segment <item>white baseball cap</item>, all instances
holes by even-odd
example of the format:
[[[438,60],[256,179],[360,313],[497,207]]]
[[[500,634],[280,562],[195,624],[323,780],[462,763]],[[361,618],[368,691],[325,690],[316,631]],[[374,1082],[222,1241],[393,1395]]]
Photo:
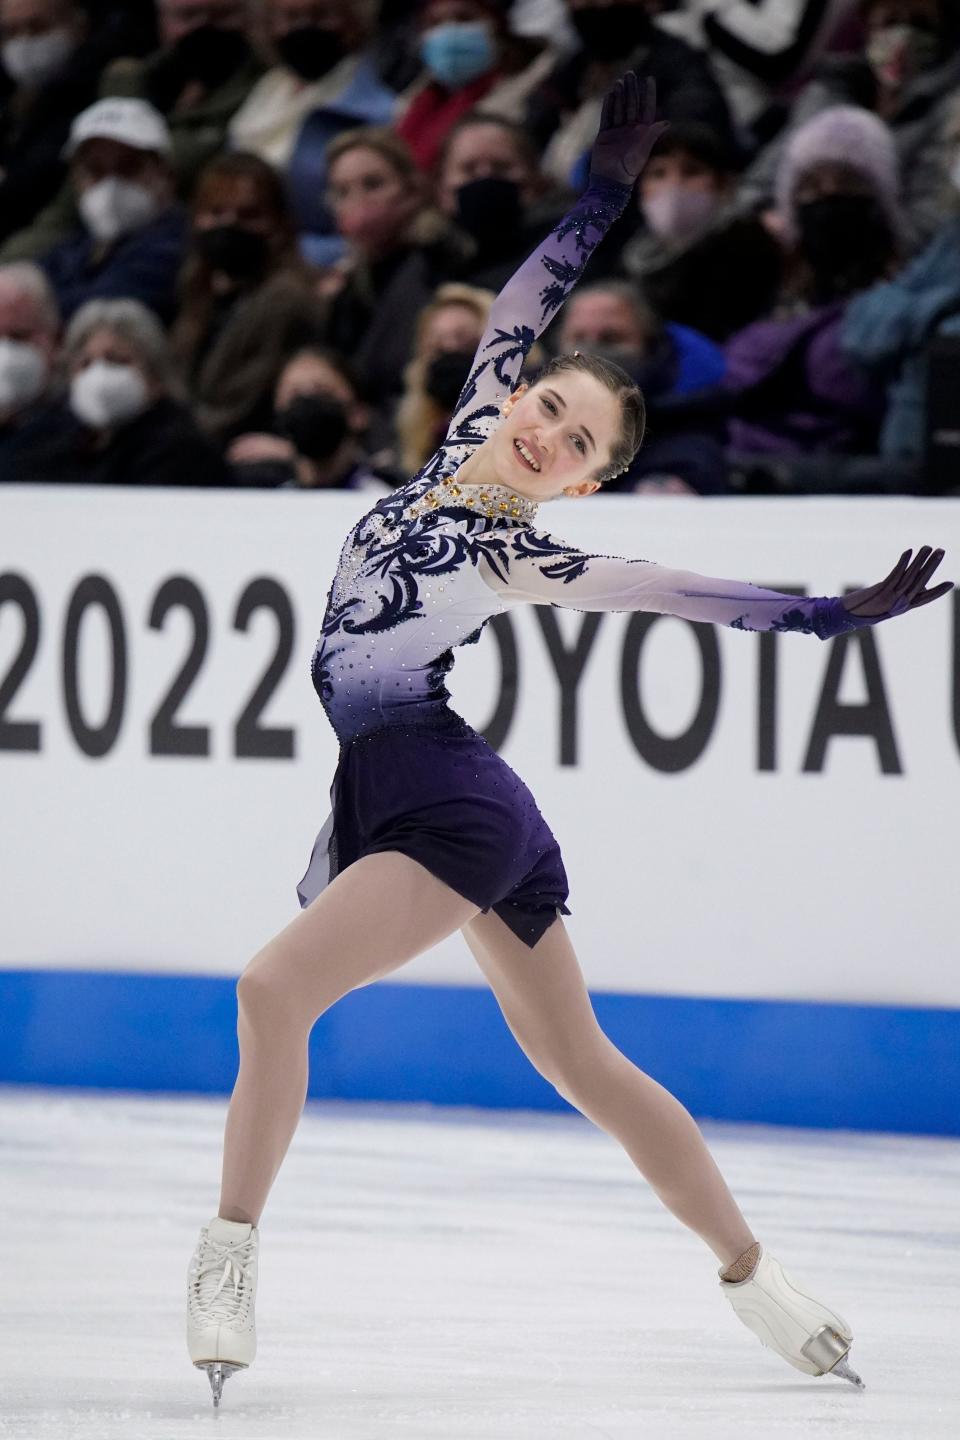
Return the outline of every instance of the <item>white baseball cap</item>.
[[[142,98],[103,98],[75,116],[63,154],[65,158],[70,158],[85,141],[100,138],[109,139],[140,150],[169,155],[172,149],[170,132],[162,114]]]

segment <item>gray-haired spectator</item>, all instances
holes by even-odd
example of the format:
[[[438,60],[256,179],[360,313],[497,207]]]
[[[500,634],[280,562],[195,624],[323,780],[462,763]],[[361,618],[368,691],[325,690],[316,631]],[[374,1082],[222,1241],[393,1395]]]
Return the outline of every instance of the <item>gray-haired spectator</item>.
[[[19,472],[18,457],[36,435],[48,410],[48,397],[57,349],[60,319],[53,293],[43,273],[30,263],[20,263],[0,267],[0,482],[27,478]]]
[[[186,243],[186,215],[175,199],[169,130],[162,116],[144,100],[119,98],[99,101],[75,118],[66,149],[81,225],[73,234],[40,258],[66,319],[90,299],[132,297],[153,309],[165,322],[172,319],[176,306],[176,282]]]
[[[91,301],[76,313],[64,337],[62,358],[68,391],[44,433],[29,450],[24,461],[25,477],[35,481],[80,482],[101,484],[214,485],[229,483],[229,472],[217,449],[201,434],[187,408],[177,399],[168,341],[154,313],[135,300]]]

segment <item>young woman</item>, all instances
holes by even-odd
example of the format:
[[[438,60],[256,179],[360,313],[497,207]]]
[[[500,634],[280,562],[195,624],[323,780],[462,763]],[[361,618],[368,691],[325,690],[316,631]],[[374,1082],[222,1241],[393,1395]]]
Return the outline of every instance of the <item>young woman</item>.
[[[581,609],[652,610],[749,629],[796,630],[826,638],[927,603],[953,587],[924,588],[943,552],[905,553],[886,581],[843,597],[804,599],[630,560],[581,553],[533,527],[538,502],[562,495],[587,496],[630,461],[641,435],[643,399],[618,367],[583,356],[561,356],[532,387],[514,384],[525,354],[576,280],[594,246],[626,203],[656,135],[652,90],[642,104],[637,78],[628,73],[606,97],[587,191],[496,301],[446,440],[419,475],[376,505],[349,532],[337,567],[313,664],[314,683],[341,745],[329,816],[299,887],[303,912],[252,960],[238,982],[240,1069],[227,1120],[220,1211],[201,1232],[188,1277],[188,1348],[194,1364],[207,1370],[218,1403],[224,1377],[253,1360],[259,1216],[297,1125],[307,1090],[307,1038],[316,1019],[343,994],[388,974],[456,929],[462,931],[522,1048],[560,1094],[619,1140],[663,1202],[715,1252],[725,1292],[744,1322],[794,1366],[810,1374],[843,1373],[852,1335],[844,1319],[794,1286],[752,1234],[686,1109],[623,1056],[600,1030],[562,920],[568,889],[558,846],[522,781],[449,706],[444,680],[457,645],[473,641],[489,617],[516,601],[555,603]]]

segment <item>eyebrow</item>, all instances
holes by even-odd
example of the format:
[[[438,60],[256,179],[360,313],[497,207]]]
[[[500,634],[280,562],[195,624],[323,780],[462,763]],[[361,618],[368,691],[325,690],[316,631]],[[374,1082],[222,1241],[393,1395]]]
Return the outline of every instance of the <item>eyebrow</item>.
[[[544,393],[549,395],[557,401],[562,410],[566,410],[567,406],[565,401],[559,393],[552,389],[545,389]],[[594,438],[585,424],[580,426],[595,451],[597,448]]]

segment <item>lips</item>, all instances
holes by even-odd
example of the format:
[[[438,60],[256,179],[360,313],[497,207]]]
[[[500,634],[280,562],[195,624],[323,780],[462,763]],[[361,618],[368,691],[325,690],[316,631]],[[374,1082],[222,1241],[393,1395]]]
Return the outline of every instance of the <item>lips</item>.
[[[519,436],[513,440],[513,451],[519,462],[525,469],[533,473],[539,473],[542,468],[543,458],[537,446],[525,437]]]

